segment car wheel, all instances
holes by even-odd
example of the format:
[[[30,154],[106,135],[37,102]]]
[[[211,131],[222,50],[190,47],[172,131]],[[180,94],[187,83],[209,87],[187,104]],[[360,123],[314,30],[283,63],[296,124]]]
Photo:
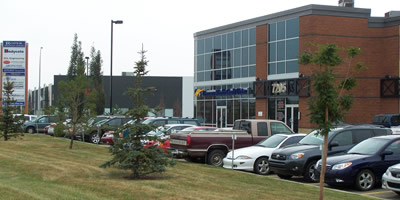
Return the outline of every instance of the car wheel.
[[[216,166],[222,166],[223,164],[223,158],[225,157],[225,153],[221,150],[213,150],[209,153],[208,158],[208,164]]]
[[[316,176],[315,169],[316,171],[315,167],[316,161],[314,160],[315,161],[310,161],[307,165],[304,172],[304,179],[308,182],[317,182],[318,178]]]
[[[36,132],[34,127],[28,127],[26,132],[32,134]]]
[[[278,177],[282,179],[289,179],[293,176],[291,175],[277,174]]]
[[[268,162],[268,158],[264,157],[262,157],[257,159],[254,165],[254,172],[261,175],[266,175],[270,173],[269,163]]]
[[[366,169],[359,172],[356,177],[355,184],[356,188],[359,190],[364,191],[371,190],[374,186],[376,181],[375,176],[373,172],[367,169]]]
[[[96,133],[98,132],[95,132],[91,134],[90,137],[90,142],[95,144],[99,144],[100,140],[100,136]]]

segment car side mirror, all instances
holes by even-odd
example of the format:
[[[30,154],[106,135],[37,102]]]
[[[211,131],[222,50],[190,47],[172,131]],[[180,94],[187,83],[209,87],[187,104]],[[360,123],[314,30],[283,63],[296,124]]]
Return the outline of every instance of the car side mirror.
[[[337,141],[333,141],[328,145],[328,149],[330,150],[333,148],[331,147],[335,147],[339,146],[339,143]]]
[[[391,151],[383,151],[381,154],[381,156],[391,155],[394,153]]]

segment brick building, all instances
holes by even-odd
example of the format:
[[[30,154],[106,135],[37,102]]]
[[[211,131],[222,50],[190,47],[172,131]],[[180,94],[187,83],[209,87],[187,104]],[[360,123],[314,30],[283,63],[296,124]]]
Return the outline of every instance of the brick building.
[[[232,126],[234,120],[242,118],[264,118],[281,120],[285,122],[295,130],[299,128],[313,128],[306,115],[308,112],[306,103],[312,94],[305,86],[310,84],[309,78],[311,71],[308,66],[299,65],[297,57],[299,53],[309,48],[306,43],[321,44],[334,43],[341,47],[360,47],[363,53],[356,59],[368,66],[368,70],[355,75],[358,81],[358,86],[353,92],[355,103],[344,121],[348,123],[362,123],[371,122],[374,115],[380,113],[400,113],[399,89],[400,47],[400,12],[394,11],[386,13],[384,17],[370,17],[371,10],[351,7],[314,5],[308,5],[297,8],[198,32],[194,34],[195,46],[195,78],[194,85],[195,97],[194,101],[195,111],[195,117],[202,119],[206,125]],[[341,73],[345,69],[344,65],[337,70]]]

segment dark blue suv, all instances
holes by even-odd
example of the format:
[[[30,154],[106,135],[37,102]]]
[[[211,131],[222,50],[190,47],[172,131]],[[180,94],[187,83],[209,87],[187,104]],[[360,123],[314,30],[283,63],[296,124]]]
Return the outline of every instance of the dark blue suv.
[[[389,128],[393,126],[400,126],[400,114],[377,114],[379,115],[375,115],[373,119],[373,124],[380,125],[382,125]]]

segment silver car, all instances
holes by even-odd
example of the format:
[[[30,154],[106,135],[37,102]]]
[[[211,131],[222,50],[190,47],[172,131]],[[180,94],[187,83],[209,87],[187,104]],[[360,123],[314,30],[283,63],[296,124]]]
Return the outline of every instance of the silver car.
[[[400,195],[400,163],[389,167],[382,177],[382,188],[391,190]]]

